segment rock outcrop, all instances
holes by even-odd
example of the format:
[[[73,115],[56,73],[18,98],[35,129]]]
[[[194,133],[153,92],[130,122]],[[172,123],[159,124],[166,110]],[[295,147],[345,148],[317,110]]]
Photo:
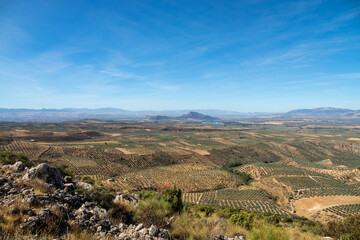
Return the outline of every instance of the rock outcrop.
[[[9,209],[7,214],[22,216],[22,221],[19,227],[25,232],[32,234],[36,234],[42,231],[52,232],[55,235],[61,236],[70,232],[72,226],[77,226],[84,230],[91,231],[100,239],[104,238],[108,239],[150,239],[167,240],[172,238],[167,230],[159,228],[153,225],[146,229],[143,224],[124,224],[126,223],[115,224],[111,219],[109,211],[96,205],[94,201],[88,195],[77,193],[76,188],[83,188],[90,190],[95,186],[74,180],[70,177],[62,177],[58,169],[47,164],[41,164],[28,170],[22,163],[18,162],[13,165],[2,166],[6,173],[0,176],[0,207]],[[129,193],[118,193],[114,201],[123,201],[130,204],[137,205],[141,199],[137,194]],[[47,193],[38,193],[31,187],[26,184],[35,179],[40,179],[49,190]]]
[[[49,166],[49,165],[44,163],[32,168],[28,170],[27,170],[22,179],[23,181],[27,181],[32,179],[37,178],[44,180],[47,184],[53,185],[54,187],[63,189],[64,187],[63,180],[62,182],[62,177],[58,169],[54,167]]]

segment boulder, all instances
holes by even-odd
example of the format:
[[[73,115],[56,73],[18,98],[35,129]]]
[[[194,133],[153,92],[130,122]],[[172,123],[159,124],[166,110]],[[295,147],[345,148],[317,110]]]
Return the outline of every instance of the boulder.
[[[31,206],[35,206],[39,204],[39,202],[36,195],[34,194],[28,194],[30,195],[25,195],[23,199],[22,200],[23,203],[26,203],[30,205]]]
[[[144,226],[141,222],[140,224],[136,226],[135,231],[141,231],[139,230],[143,229]]]
[[[149,235],[152,236],[157,236],[159,232],[159,228],[157,226],[153,225],[151,225],[151,227],[149,229]]]
[[[25,164],[23,162],[20,161],[16,162],[16,163],[12,165],[12,168],[14,172],[19,172],[17,173],[22,172],[25,170]]]
[[[23,215],[34,216],[36,216],[36,214],[31,208],[27,207],[26,207],[23,209],[22,210]]]
[[[54,167],[49,166],[49,165],[44,163],[30,169],[26,172],[22,179],[24,181],[28,181],[32,179],[37,178],[44,180],[45,182],[54,186],[54,187],[63,189],[64,187],[63,180],[62,182],[62,177],[58,169]]]
[[[164,229],[162,229],[159,234],[159,237],[166,240],[170,240],[171,239],[170,235],[168,231]]]
[[[86,190],[92,190],[94,187],[92,184],[79,181],[77,181],[76,180],[75,185],[77,188],[82,188]]]
[[[65,176],[63,180],[64,183],[72,183],[73,181],[73,179],[69,176]]]

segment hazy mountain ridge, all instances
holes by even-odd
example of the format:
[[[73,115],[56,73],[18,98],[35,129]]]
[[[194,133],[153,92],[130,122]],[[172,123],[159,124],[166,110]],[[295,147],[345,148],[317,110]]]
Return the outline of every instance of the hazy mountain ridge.
[[[298,109],[290,111],[286,113],[276,113],[276,114],[257,112],[241,112],[221,110],[211,109],[183,110],[144,111],[131,111],[118,108],[105,108],[93,109],[83,108],[79,109],[75,108],[53,109],[14,109],[0,108],[0,121],[29,122],[57,122],[73,120],[92,119],[115,120],[144,120],[158,121],[175,119],[180,120],[189,119],[193,118],[194,119],[206,121],[211,121],[219,119],[235,119],[253,117],[265,117],[272,118],[276,117],[287,118],[329,118],[352,119],[360,119],[360,110],[355,110],[340,108],[322,107],[324,108],[304,109]],[[198,113],[209,117],[202,118],[198,116],[181,116],[189,113],[190,112]]]
[[[302,117],[327,118],[360,118],[360,110],[354,110],[341,108],[323,107],[322,108],[308,109],[299,109],[290,111],[285,114],[289,116]]]
[[[66,108],[62,109],[12,109],[0,108],[0,121],[11,121],[20,122],[24,121],[35,122],[37,121],[42,122],[50,121],[51,122],[56,122],[72,120],[91,119],[118,120],[139,120],[147,117],[148,116],[164,116],[161,118],[168,118],[175,117],[195,111],[205,115],[211,115],[217,117],[229,117],[227,118],[236,117],[247,116],[247,113],[242,113],[234,111],[212,110],[211,109],[205,110],[175,110],[153,111],[130,111],[117,108],[83,109]],[[213,120],[209,118],[208,120]]]
[[[220,119],[218,118],[212,117],[208,115],[207,115],[197,112],[192,111],[185,114],[183,114],[177,117],[163,116],[159,115],[155,116],[146,116],[144,120],[147,121],[215,121]]]

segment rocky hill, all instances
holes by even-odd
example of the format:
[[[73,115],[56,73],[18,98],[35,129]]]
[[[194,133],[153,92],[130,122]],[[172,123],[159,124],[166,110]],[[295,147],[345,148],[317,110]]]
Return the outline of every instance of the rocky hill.
[[[177,117],[165,116],[159,116],[161,115],[155,116],[149,116],[145,117],[145,121],[167,122],[180,122],[189,121],[193,122],[204,121],[215,121],[220,119],[203,114],[198,112],[194,112],[192,111],[185,114],[183,114]]]
[[[177,119],[192,120],[211,121],[214,121],[219,119],[211,116],[202,114],[198,112],[189,112],[189,113],[181,115],[182,116],[177,117]]]

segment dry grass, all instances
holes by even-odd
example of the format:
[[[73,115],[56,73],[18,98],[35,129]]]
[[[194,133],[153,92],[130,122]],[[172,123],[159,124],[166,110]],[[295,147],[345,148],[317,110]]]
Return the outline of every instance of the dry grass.
[[[173,224],[170,232],[172,237],[179,239],[210,239],[211,234],[220,234],[228,236],[233,236],[237,233],[247,234],[247,230],[239,226],[231,225],[227,223],[226,219],[222,218],[215,214],[211,215],[210,217],[196,216],[191,212],[185,212],[177,217]]]
[[[36,178],[35,178],[26,182],[26,185],[29,187],[33,188],[36,195],[39,195],[47,193],[53,193],[54,189],[53,188],[49,188],[43,180]]]

